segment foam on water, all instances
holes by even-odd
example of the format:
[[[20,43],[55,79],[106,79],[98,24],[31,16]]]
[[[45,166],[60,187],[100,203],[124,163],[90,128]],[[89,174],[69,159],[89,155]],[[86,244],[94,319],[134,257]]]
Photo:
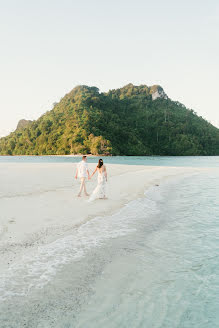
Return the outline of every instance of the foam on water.
[[[55,276],[57,271],[64,265],[71,261],[75,261],[83,257],[92,247],[101,247],[107,240],[129,234],[135,231],[135,227],[139,218],[144,217],[146,212],[149,221],[151,215],[157,212],[156,201],[144,198],[135,200],[129,203],[114,215],[105,217],[97,217],[78,227],[73,234],[66,236],[46,245],[40,246],[34,256],[26,256],[22,258],[20,262],[13,265],[3,274],[0,277],[0,299],[4,300],[15,295],[26,295],[32,288],[41,288],[51,280]]]
[[[73,234],[41,247],[33,258],[25,257],[20,265],[12,267],[4,278],[1,286],[4,298],[0,319],[6,323],[4,327],[53,328],[80,328],[118,327],[189,328],[193,327],[210,328],[218,326],[219,318],[217,309],[219,305],[219,279],[218,252],[219,248],[218,193],[219,170],[211,170],[178,179],[173,179],[162,185],[153,187],[146,192],[146,197],[129,203],[117,213],[108,217],[98,217],[80,226]],[[10,297],[16,293],[25,297]],[[5,289],[9,291],[8,297]]]
[[[180,184],[166,184],[160,194],[152,192],[151,197],[158,200],[159,213],[153,217],[154,226],[151,230],[149,225],[145,224],[144,220],[139,221],[139,228],[131,237],[133,251],[117,255],[105,266],[100,278],[95,280],[92,293],[74,320],[71,315],[64,323],[70,323],[69,327],[86,328],[106,327],[115,328],[119,327],[188,328],[194,327],[207,328],[218,327],[219,317],[217,309],[219,305],[219,268],[218,261],[219,239],[219,210],[218,185],[219,171],[214,171],[183,179]],[[114,247],[122,248],[122,242]]]

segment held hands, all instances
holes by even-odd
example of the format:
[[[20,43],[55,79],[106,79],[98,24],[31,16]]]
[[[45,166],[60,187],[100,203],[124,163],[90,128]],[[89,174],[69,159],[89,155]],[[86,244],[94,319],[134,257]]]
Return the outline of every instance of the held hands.
[[[92,174],[88,176],[88,180],[92,180],[91,179],[93,175],[94,174]]]

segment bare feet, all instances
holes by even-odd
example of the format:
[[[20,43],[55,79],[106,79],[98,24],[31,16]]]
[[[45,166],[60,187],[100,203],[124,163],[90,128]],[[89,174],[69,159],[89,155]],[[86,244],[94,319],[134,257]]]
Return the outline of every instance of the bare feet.
[[[81,197],[81,194],[78,194],[77,197]]]
[[[85,196],[89,196],[89,194],[87,193],[85,193]]]

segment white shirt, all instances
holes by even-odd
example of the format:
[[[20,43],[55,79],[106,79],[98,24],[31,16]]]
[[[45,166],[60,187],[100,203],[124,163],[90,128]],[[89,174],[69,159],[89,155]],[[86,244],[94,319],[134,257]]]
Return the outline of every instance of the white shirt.
[[[86,178],[88,176],[87,172],[88,168],[88,164],[84,161],[83,160],[77,164],[78,172],[79,179],[80,178]]]

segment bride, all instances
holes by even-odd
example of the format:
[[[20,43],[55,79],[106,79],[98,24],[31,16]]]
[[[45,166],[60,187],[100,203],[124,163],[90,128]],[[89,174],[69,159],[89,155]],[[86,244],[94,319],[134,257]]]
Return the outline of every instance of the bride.
[[[98,164],[94,171],[90,177],[90,180],[94,174],[98,171],[98,183],[96,187],[91,195],[89,199],[89,201],[92,201],[98,198],[101,199],[107,199],[106,195],[106,191],[107,173],[106,168],[104,164],[102,159],[99,159]]]

